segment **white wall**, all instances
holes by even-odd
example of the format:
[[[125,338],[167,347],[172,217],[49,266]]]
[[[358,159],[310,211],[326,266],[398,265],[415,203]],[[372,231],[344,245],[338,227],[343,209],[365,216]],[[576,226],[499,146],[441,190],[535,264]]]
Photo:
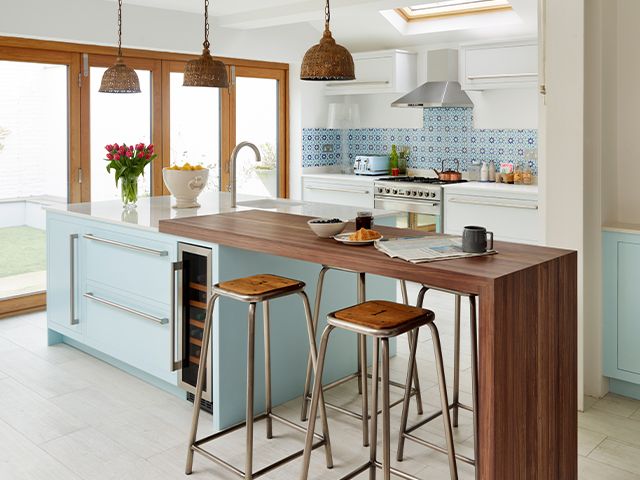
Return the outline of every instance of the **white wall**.
[[[583,284],[584,240],[584,194],[583,190],[584,174],[583,153],[584,55],[584,0],[565,0],[561,2],[547,0],[546,56],[547,76],[546,80],[547,90],[546,104],[541,105],[541,122],[539,175],[540,179],[540,207],[546,244],[578,251],[578,372],[579,386],[578,396],[579,408],[583,407],[583,361],[584,303]]]
[[[314,91],[314,87],[306,85],[299,80],[299,64],[307,48],[319,40],[320,34],[310,26],[302,24],[246,31],[216,28],[211,31],[214,55],[290,63],[290,127],[291,196],[297,198],[301,195],[299,178],[301,158],[302,99]],[[92,44],[114,45],[116,40],[116,3],[100,0],[24,0],[16,1],[2,0],[0,19],[0,34]],[[125,4],[123,11],[123,43],[125,47],[188,53],[199,53],[202,47],[203,17],[195,14],[134,6]]]

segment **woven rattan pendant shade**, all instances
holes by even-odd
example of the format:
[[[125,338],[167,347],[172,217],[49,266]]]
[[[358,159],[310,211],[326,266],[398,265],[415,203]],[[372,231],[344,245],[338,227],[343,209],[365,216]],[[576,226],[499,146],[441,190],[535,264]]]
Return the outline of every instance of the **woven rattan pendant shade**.
[[[126,65],[123,60],[122,55],[121,41],[122,35],[122,0],[118,0],[118,52],[116,61],[114,65],[110,67],[104,72],[99,90],[102,93],[141,93],[139,79],[134,69]]]
[[[349,51],[344,47],[336,43],[332,36],[329,26],[330,22],[330,11],[329,0],[326,0],[325,13],[325,29],[322,38],[318,44],[311,47],[305,54],[302,62],[300,80],[317,81],[355,80],[354,64],[353,59]]]
[[[228,88],[229,84],[227,71],[224,63],[212,57],[209,50],[210,44],[208,39],[209,35],[209,27],[208,14],[209,0],[205,0],[204,18],[205,24],[203,51],[200,57],[190,61],[186,64],[184,73],[183,86],[205,87]]]

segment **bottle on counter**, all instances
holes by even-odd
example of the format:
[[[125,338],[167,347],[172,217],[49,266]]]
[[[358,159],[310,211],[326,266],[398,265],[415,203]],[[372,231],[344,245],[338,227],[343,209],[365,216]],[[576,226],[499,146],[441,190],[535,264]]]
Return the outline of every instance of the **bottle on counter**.
[[[480,172],[480,181],[483,182],[488,182],[489,180],[489,168],[486,161],[485,163],[483,160]]]
[[[489,173],[489,182],[496,182],[496,169],[493,161],[491,161],[488,163]]]
[[[399,154],[398,163],[399,175],[407,175],[408,162],[410,151],[410,147],[406,146],[401,147]]]
[[[470,165],[468,170],[469,180],[472,181],[480,181],[481,163],[478,161],[473,161]]]
[[[389,158],[389,162],[390,174],[393,176],[398,176],[399,174],[399,160],[398,155],[397,148],[395,144],[392,145],[391,153]]]

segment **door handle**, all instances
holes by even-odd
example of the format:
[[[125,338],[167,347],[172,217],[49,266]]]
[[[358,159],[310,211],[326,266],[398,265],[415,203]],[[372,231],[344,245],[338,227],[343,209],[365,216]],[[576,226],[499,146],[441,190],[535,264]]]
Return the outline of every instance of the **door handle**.
[[[69,237],[69,249],[70,259],[69,263],[70,267],[70,278],[69,282],[70,290],[69,296],[70,314],[69,322],[71,326],[79,324],[79,319],[76,318],[75,311],[75,286],[76,282],[75,275],[76,266],[75,257],[75,248],[76,242],[78,238],[78,234],[71,234]]]
[[[169,325],[170,333],[170,349],[171,353],[170,364],[170,371],[176,371],[182,368],[182,361],[176,361],[176,293],[176,274],[183,269],[183,262],[178,261],[176,262],[172,262],[171,275],[171,290],[170,313]]]

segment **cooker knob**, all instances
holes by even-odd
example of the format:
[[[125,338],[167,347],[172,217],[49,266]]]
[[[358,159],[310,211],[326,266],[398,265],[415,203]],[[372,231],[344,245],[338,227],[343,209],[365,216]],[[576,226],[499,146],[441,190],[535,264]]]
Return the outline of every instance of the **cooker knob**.
[[[416,196],[417,194],[418,193],[414,190],[412,193],[412,196]]]
[[[405,193],[406,196],[410,196],[411,195],[411,191],[407,190]]]
[[[423,196],[423,192],[421,190],[418,195],[421,197]]]
[[[431,194],[430,194],[432,198],[435,198],[436,197],[436,193],[435,192],[431,192]]]
[[[388,188],[386,188],[385,191],[385,193],[389,194],[390,193],[390,189]]]
[[[395,195],[399,192],[398,191],[397,189],[393,189],[392,193]]]

